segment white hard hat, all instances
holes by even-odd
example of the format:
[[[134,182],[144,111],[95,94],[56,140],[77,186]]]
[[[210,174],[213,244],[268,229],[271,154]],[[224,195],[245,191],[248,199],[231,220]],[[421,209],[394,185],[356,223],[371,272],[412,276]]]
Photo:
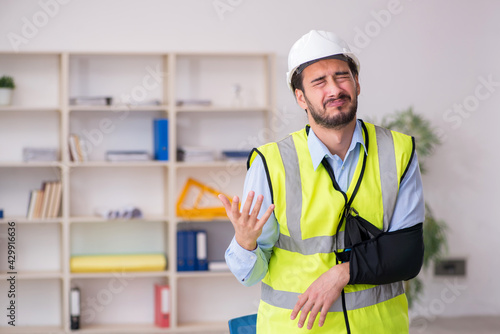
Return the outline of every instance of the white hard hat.
[[[288,62],[287,83],[293,93],[293,88],[291,82],[293,75],[299,66],[317,60],[337,55],[343,55],[352,59],[356,65],[358,72],[360,67],[358,58],[351,52],[347,43],[343,40],[333,33],[324,31],[312,30],[297,40],[290,50],[288,58]]]

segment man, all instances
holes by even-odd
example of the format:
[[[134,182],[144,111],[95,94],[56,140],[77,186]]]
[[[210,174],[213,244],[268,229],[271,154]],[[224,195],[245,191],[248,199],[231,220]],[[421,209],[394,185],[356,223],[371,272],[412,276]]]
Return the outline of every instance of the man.
[[[278,142],[267,144],[253,151],[249,159],[244,189],[245,200],[240,213],[238,197],[234,196],[232,204],[225,196],[219,196],[235,229],[235,236],[226,253],[226,260],[233,274],[246,286],[262,281],[262,292],[257,321],[257,333],[302,333],[306,327],[316,333],[408,333],[408,311],[402,281],[416,276],[421,268],[423,257],[422,223],[424,219],[424,206],[421,180],[413,138],[366,123],[356,119],[357,99],[360,92],[359,62],[346,43],[332,33],[321,31],[311,31],[296,42],[289,52],[287,81],[300,107],[306,111],[310,125]]]

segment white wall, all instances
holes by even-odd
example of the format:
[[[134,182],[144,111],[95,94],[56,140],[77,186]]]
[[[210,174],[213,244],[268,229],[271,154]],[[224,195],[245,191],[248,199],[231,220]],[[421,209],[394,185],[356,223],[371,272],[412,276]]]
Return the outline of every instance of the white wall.
[[[296,105],[284,82],[287,54],[292,42],[311,29],[323,29],[337,32],[358,49],[361,63],[360,81],[362,87],[359,105],[359,117],[379,117],[412,106],[442,129],[443,143],[428,164],[429,173],[424,177],[426,199],[431,205],[435,214],[449,224],[449,256],[466,256],[468,260],[468,278],[459,282],[461,286],[451,290],[445,281],[430,277],[426,278],[426,296],[418,313],[433,315],[457,316],[465,314],[500,314],[500,287],[494,278],[500,277],[500,261],[495,247],[500,230],[496,209],[500,179],[495,172],[499,163],[495,125],[500,122],[500,115],[497,111],[500,104],[500,22],[498,18],[500,3],[492,0],[460,1],[403,0],[359,2],[336,0],[299,1],[189,0],[178,1],[166,0],[58,0],[63,4],[55,6],[56,0],[27,1],[0,0],[0,50],[12,51],[14,45],[8,39],[13,33],[26,39],[17,47],[21,51],[211,51],[275,52],[277,56],[277,109],[297,116],[282,118],[286,126],[277,136],[302,127],[305,121],[304,114]],[[462,115],[450,109],[456,104],[465,104]],[[41,26],[35,31],[27,28],[35,19]],[[227,11],[217,13],[216,4],[226,4]],[[51,16],[44,22],[43,6],[49,9]],[[490,87],[485,87],[482,80],[495,82]]]

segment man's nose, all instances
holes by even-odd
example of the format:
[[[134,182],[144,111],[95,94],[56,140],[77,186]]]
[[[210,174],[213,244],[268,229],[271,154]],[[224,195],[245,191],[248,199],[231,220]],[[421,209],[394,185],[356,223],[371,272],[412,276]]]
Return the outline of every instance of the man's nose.
[[[327,91],[327,95],[330,97],[337,98],[342,90],[340,87],[340,86],[334,79],[330,79],[326,81],[328,82],[327,83],[326,87]]]

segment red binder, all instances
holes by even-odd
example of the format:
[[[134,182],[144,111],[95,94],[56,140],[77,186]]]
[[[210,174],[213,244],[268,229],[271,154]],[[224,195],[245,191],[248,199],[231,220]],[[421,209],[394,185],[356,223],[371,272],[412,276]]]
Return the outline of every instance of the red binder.
[[[155,284],[155,325],[159,327],[166,328],[170,327],[170,289],[168,285],[161,285]]]

